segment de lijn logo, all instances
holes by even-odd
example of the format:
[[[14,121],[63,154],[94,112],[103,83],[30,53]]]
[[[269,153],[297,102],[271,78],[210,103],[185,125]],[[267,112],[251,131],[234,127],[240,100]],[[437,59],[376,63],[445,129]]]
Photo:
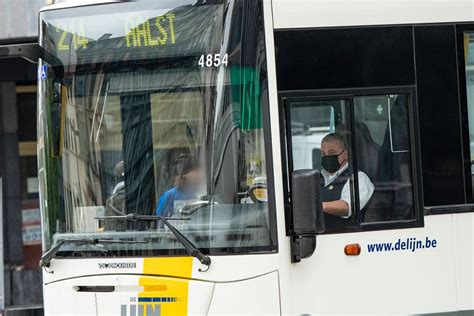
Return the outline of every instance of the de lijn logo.
[[[120,316],[161,316],[161,303],[177,303],[177,297],[156,297],[138,298],[138,303],[136,298],[134,297],[129,300],[133,303],[121,305],[121,312]]]

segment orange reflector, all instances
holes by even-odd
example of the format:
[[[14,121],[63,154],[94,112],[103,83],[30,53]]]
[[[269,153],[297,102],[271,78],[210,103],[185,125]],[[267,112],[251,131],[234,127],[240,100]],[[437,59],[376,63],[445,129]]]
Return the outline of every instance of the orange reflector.
[[[360,255],[361,249],[360,245],[358,244],[348,244],[350,245],[346,245],[344,249],[345,254],[349,256],[355,256]]]

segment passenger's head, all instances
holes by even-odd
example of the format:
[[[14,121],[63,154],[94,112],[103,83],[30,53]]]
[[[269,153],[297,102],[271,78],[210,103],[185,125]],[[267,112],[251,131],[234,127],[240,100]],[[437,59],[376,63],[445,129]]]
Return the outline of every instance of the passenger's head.
[[[343,166],[347,163],[348,159],[348,155],[346,142],[344,138],[340,135],[335,133],[327,134],[322,140],[321,145],[321,161],[323,169],[332,174],[336,172]]]
[[[184,154],[178,156],[175,161],[174,166],[175,182],[175,186],[184,191],[190,192],[194,192],[198,189],[200,184],[202,180],[202,173],[196,156],[188,154]]]

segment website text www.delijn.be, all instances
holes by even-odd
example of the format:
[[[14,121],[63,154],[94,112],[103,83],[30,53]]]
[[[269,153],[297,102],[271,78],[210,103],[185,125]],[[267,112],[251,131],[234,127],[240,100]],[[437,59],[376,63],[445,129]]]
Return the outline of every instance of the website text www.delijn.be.
[[[368,244],[367,247],[369,253],[376,252],[406,251],[416,252],[414,251],[430,248],[437,248],[437,239],[431,239],[427,236],[425,240],[418,240],[413,237],[411,238],[402,239],[400,238],[395,242],[376,243]]]

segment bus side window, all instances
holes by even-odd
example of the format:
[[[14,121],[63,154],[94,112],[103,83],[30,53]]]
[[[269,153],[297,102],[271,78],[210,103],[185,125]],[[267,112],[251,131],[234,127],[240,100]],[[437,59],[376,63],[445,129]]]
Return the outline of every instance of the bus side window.
[[[291,137],[293,170],[306,169],[314,169],[321,170],[321,139],[330,132],[334,132],[334,119],[335,107],[338,111],[342,111],[343,107],[339,101],[311,101],[309,102],[292,102],[290,110],[291,122]]]
[[[337,133],[341,126],[350,126],[350,113],[351,99],[317,99],[313,101],[290,101],[286,119],[292,122],[286,126],[291,126],[291,131],[287,131],[290,147],[287,152],[291,153],[290,166],[291,171],[302,169],[316,169],[321,171],[321,185],[326,231],[330,231],[334,228],[339,229],[354,225],[357,211],[353,197],[354,193],[352,170],[350,164],[352,152],[348,133]],[[362,197],[358,200],[369,200]],[[305,128],[297,128],[303,126]]]
[[[471,172],[471,202],[474,202],[474,32],[465,32],[464,35],[464,44],[465,64],[466,82],[467,104],[467,110],[469,129],[469,148],[470,152]]]
[[[374,193],[365,210],[361,215],[362,221],[373,222],[415,219],[413,189],[410,133],[408,116],[409,106],[409,95],[405,94],[398,95],[360,96],[354,98],[354,103],[356,154],[357,167],[368,174],[374,185]]]
[[[410,136],[409,114],[411,95],[407,93],[392,95],[386,94],[348,97],[339,99],[335,98],[316,97],[313,101],[286,100],[286,126],[291,127],[287,132],[289,161],[290,172],[300,169],[316,169],[321,171],[322,179],[322,197],[327,232],[338,232],[342,228],[368,223],[412,220],[416,218],[414,195],[414,185]],[[347,211],[341,202],[346,202]],[[334,166],[336,158],[338,163]]]

